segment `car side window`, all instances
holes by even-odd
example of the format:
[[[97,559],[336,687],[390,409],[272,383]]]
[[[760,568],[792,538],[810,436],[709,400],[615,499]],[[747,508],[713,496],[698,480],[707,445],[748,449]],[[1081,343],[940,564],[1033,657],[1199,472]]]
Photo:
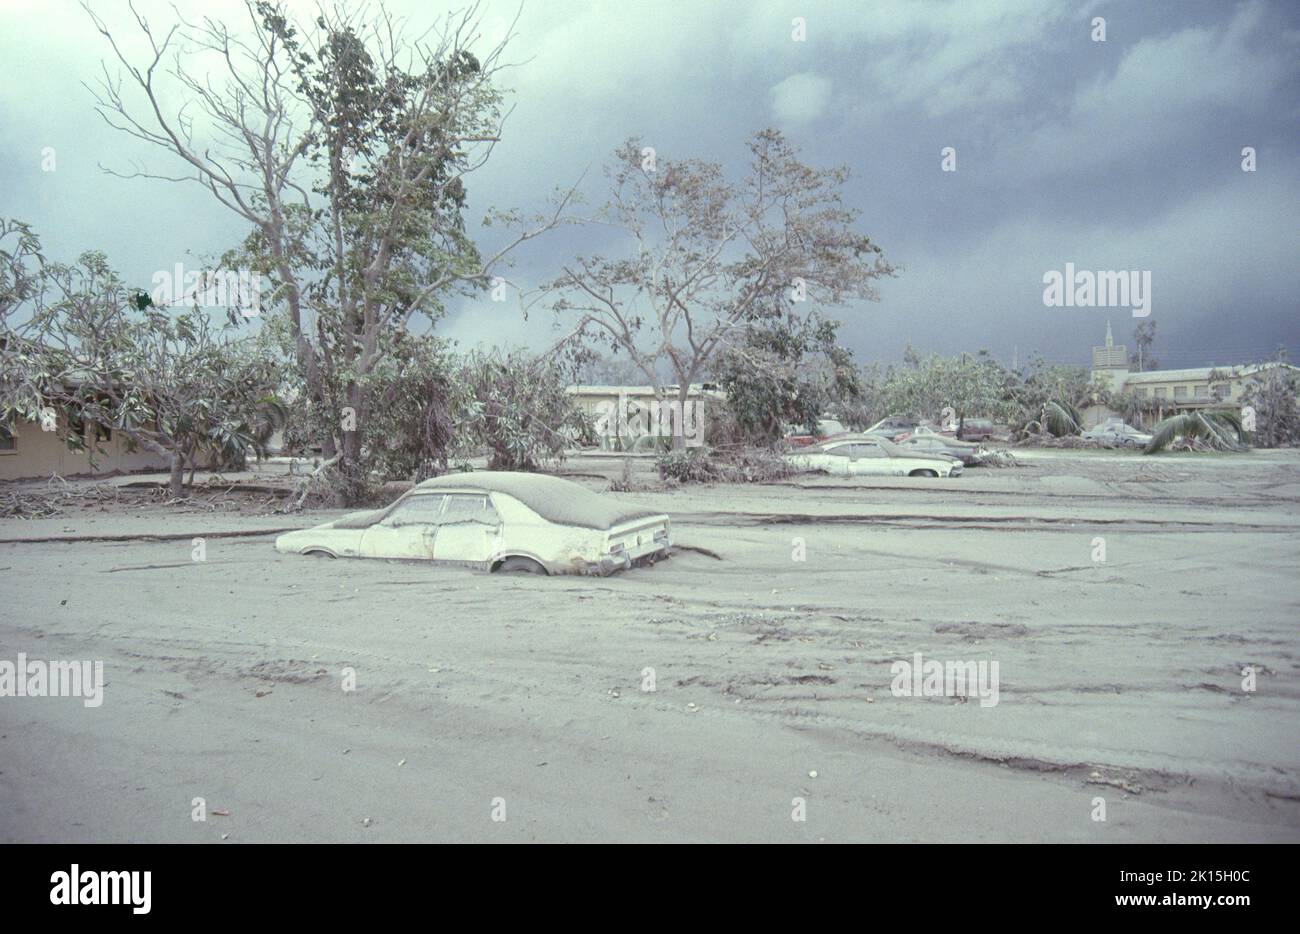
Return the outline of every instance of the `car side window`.
[[[499,518],[487,495],[473,494],[448,494],[447,504],[440,520],[440,524],[475,522],[491,525],[499,524]]]
[[[857,444],[852,446],[851,456],[855,458],[880,458],[886,456],[884,451],[878,445],[862,444]]]
[[[446,496],[441,494],[422,494],[409,497],[382,521],[384,525],[397,526],[417,524],[438,524]]]
[[[823,453],[830,456],[843,457],[847,457],[851,456],[850,445],[839,445],[824,449]]]

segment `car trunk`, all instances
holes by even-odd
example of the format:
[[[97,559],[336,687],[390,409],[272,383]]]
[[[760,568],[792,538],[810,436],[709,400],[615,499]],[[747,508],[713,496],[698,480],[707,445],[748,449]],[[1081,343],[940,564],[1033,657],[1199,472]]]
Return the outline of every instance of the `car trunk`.
[[[665,514],[638,518],[613,526],[606,535],[604,551],[606,555],[623,559],[630,562],[657,552],[666,551],[670,545],[670,522]]]

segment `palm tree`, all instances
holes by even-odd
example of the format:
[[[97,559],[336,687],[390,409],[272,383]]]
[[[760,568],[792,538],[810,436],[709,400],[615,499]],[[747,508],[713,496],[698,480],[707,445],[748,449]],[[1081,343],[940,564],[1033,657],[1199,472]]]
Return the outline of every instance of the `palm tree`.
[[[1022,430],[1026,433],[1048,433],[1056,437],[1081,434],[1082,430],[1082,417],[1075,406],[1062,400],[1050,400],[1042,404],[1039,420],[1028,422]]]
[[[1174,415],[1161,421],[1154,429],[1152,439],[1144,449],[1145,454],[1157,453],[1166,449],[1178,438],[1202,441],[1214,450],[1227,451],[1238,451],[1246,449],[1239,414],[1233,410],[1220,409],[1216,410],[1191,410]]]

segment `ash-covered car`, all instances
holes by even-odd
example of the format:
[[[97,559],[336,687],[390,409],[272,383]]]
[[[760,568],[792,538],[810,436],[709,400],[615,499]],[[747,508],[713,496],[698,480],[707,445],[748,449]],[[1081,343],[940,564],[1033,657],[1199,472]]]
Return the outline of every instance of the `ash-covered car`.
[[[963,442],[932,431],[920,425],[916,430],[897,439],[894,443],[905,452],[918,456],[948,456],[959,460],[966,466],[973,466],[981,462],[987,451],[979,444]]]
[[[862,475],[928,477],[959,477],[963,471],[963,464],[959,458],[945,454],[911,453],[884,438],[863,434],[816,444],[785,455],[786,461],[799,470],[824,472],[833,475],[857,476]]]
[[[473,472],[447,475],[421,482],[385,509],[350,514],[332,522],[278,536],[274,545],[279,552],[305,555],[442,561],[506,573],[569,574],[607,574],[666,558],[672,549],[669,516],[622,504],[563,478],[519,472]]]
[[[1095,441],[1125,447],[1144,447],[1151,442],[1153,436],[1149,433],[1140,431],[1118,419],[1111,419],[1087,431],[1082,432],[1081,436],[1084,440]]]
[[[968,442],[986,442],[1008,434],[1007,430],[988,419],[982,418],[964,418],[955,433],[957,439]]]
[[[824,417],[817,421],[816,429],[812,432],[793,426],[788,427],[783,440],[792,448],[801,448],[849,433],[843,424],[835,419]]]
[[[893,441],[902,436],[913,432],[921,423],[919,419],[906,416],[888,416],[866,429],[863,433],[869,435],[880,437]]]

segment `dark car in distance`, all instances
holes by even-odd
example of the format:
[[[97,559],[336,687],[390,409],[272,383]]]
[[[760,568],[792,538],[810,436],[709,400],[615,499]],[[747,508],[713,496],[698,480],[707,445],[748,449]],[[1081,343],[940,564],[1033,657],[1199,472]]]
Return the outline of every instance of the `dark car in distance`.
[[[966,418],[959,426],[957,434],[960,440],[977,442],[989,440],[999,433],[997,425],[989,419],[977,418]]]

